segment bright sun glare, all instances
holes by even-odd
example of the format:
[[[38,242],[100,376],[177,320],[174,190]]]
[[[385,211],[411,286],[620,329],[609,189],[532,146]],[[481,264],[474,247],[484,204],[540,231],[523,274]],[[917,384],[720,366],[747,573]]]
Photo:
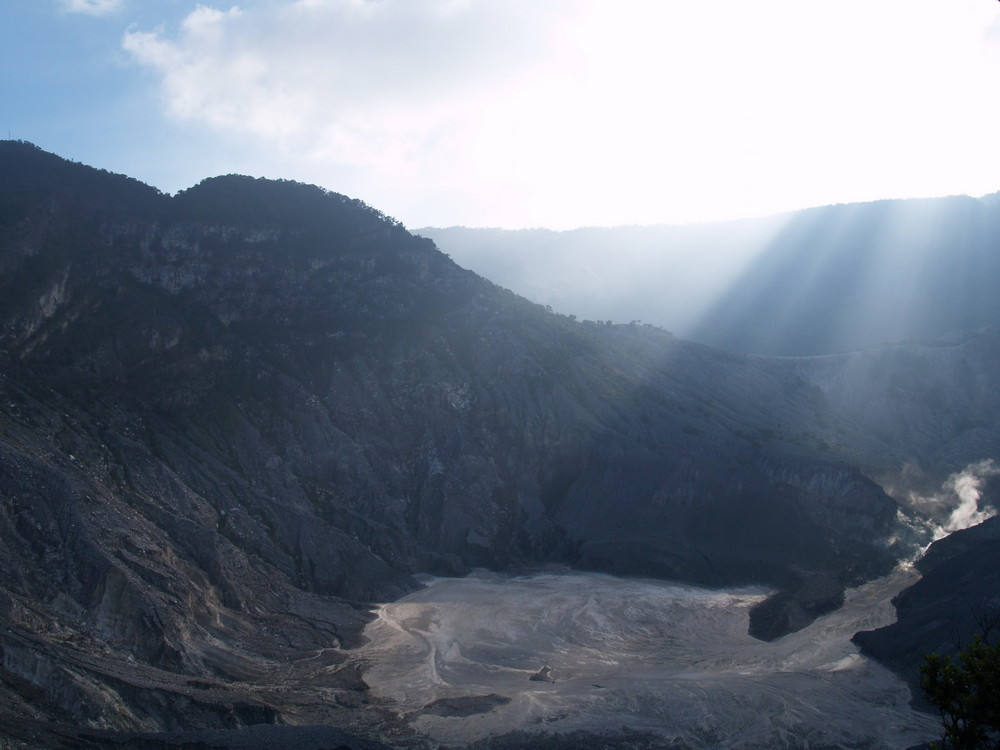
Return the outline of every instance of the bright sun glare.
[[[958,193],[981,194],[999,189],[1000,151],[994,135],[1000,125],[1000,97],[993,96],[1000,76],[1000,6],[980,0],[855,0],[819,5],[798,0],[721,0],[712,3],[587,0],[480,2],[448,0],[302,0],[227,10],[198,7],[178,30],[128,31],[123,46],[135,59],[157,71],[167,111],[180,120],[248,139],[262,150],[255,163],[261,173],[303,179],[360,197],[411,225],[572,226],[701,221],[756,215],[826,203]]]

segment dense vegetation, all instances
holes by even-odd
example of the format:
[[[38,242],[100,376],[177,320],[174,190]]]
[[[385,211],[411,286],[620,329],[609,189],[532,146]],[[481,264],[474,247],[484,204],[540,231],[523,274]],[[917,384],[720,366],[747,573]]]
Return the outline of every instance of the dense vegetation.
[[[944,747],[956,750],[986,750],[1000,748],[1000,639],[996,634],[998,622],[984,621],[983,635],[977,634],[969,644],[959,651],[956,658],[938,654],[928,655],[921,671],[923,692],[928,699],[941,714],[944,731]]]

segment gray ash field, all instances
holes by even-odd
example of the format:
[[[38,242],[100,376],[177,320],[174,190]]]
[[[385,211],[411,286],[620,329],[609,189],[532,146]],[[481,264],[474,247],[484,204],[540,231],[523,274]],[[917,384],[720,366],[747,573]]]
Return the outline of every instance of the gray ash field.
[[[549,573],[513,578],[481,573],[462,579],[427,579],[427,588],[380,608],[378,617],[364,632],[371,640],[362,653],[370,665],[364,676],[376,695],[388,699],[417,730],[439,743],[461,745],[512,732],[652,732],[673,746],[697,748],[800,748],[833,747],[904,748],[936,736],[937,718],[912,711],[907,687],[888,670],[860,655],[849,639],[856,632],[892,622],[891,597],[915,579],[903,572],[849,591],[845,605],[799,632],[767,644],[747,636],[748,608],[767,594],[760,588],[719,591],[663,582],[578,573]]]

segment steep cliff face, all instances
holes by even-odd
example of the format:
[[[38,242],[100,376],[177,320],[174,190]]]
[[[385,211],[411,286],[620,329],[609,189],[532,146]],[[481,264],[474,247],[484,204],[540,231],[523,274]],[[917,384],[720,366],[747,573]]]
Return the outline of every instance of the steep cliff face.
[[[274,722],[336,724],[347,711],[370,729],[393,721],[363,699],[363,685],[347,658],[368,610],[352,602],[387,600],[415,587],[414,572],[461,573],[477,565],[505,569],[556,561],[589,568],[715,584],[762,582],[805,593],[818,611],[834,605],[841,586],[886,571],[902,549],[896,503],[863,473],[862,452],[897,462],[910,450],[867,423],[846,385],[853,359],[807,363],[728,355],[644,327],[583,324],[547,312],[453,264],[432,245],[365,205],[312,187],[238,177],[215,178],[170,199],[132,181],[62,161],[22,143],[0,147],[0,539],[3,688],[11,722],[51,721],[151,730]],[[759,631],[770,638],[796,625],[783,604]]]
[[[1000,554],[1000,518],[994,517],[974,527],[959,531],[933,544],[918,564],[922,579],[901,593],[894,601],[899,619],[893,624],[876,630],[860,632],[853,638],[865,654],[885,663],[909,682],[916,703],[931,709],[920,688],[920,669],[925,663],[924,655],[932,653],[954,655],[978,636],[993,642],[1000,613],[1000,602],[997,598],[1000,581],[997,559]]]

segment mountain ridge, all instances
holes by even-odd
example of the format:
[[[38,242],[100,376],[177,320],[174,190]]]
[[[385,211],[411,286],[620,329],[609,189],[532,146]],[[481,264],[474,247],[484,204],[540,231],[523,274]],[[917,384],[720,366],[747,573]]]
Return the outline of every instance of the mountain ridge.
[[[993,336],[938,350],[910,346],[834,359],[779,360],[726,353],[643,326],[582,323],[547,311],[457,266],[434,246],[363,203],[310,186],[232,176],[208,180],[171,198],[20,144],[0,143],[0,300],[0,477],[0,559],[11,576],[0,588],[7,721],[157,731],[286,722],[365,726],[372,737],[400,730],[391,712],[365,697],[362,668],[350,659],[371,603],[414,589],[416,572],[458,575],[478,566],[510,571],[548,563],[717,585],[768,583],[786,594],[757,618],[756,634],[774,638],[836,605],[844,586],[885,572],[918,541],[896,517],[901,507],[871,478],[916,460],[933,482],[998,446],[995,391],[984,384],[1000,350]],[[925,401],[962,364],[976,385],[961,399]],[[21,192],[13,163],[28,174],[35,159],[54,175]],[[957,415],[947,430],[929,431],[935,404]],[[866,418],[863,404],[891,393],[882,414]],[[909,441],[907,422],[920,427],[921,441]]]
[[[891,342],[945,340],[995,325],[1000,312],[989,281],[998,274],[996,237],[1000,234],[1000,192],[978,198],[955,196],[825,206],[752,219],[693,225],[660,225],[554,231],[424,227],[415,231],[431,238],[459,262],[537,302],[580,317],[622,322],[637,319],[670,329],[685,338],[732,351],[785,356],[819,355],[875,347]]]

